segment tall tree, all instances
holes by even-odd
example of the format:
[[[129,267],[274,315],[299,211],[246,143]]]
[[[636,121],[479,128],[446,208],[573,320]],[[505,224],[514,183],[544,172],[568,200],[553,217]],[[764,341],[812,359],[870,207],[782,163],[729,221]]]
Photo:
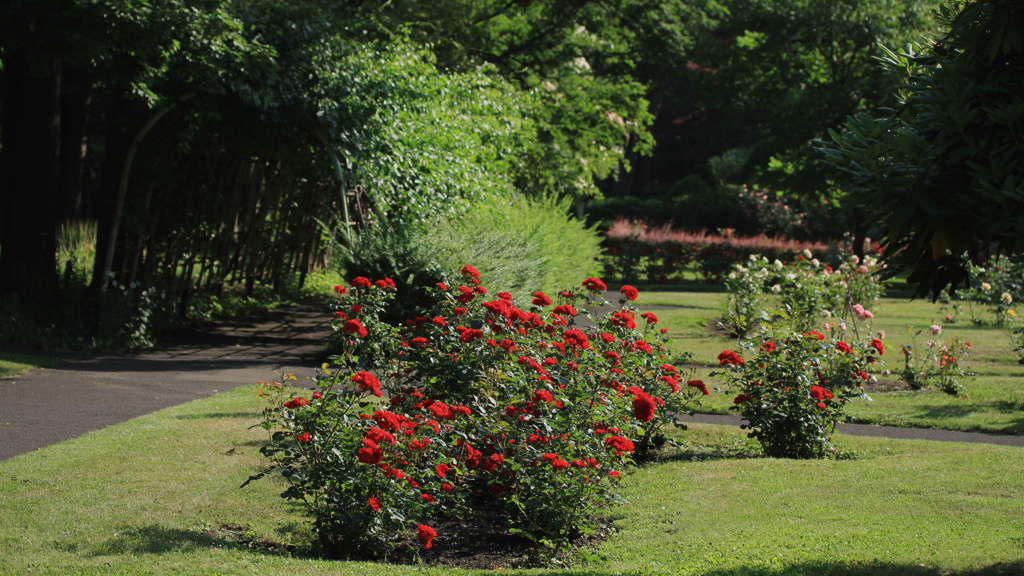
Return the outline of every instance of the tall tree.
[[[917,294],[937,297],[942,290],[968,282],[968,262],[981,263],[994,253],[1015,254],[1024,243],[1024,72],[1024,6],[1012,0],[977,0],[943,7],[942,19],[948,31],[938,40],[922,50],[909,46],[901,53],[889,52],[884,64],[903,82],[896,107],[877,119],[865,113],[847,121],[842,132],[832,132],[833,143],[823,149],[831,163],[847,171],[858,202],[884,232],[885,253],[892,275],[909,269],[909,281],[917,284]]]

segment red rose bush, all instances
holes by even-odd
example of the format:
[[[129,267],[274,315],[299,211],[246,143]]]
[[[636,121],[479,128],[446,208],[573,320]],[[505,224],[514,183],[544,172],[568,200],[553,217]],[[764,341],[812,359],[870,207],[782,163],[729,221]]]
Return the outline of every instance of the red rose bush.
[[[880,362],[884,352],[884,344],[879,338],[860,338],[855,326],[841,321],[826,325],[827,335],[817,330],[801,333],[776,323],[763,327],[759,338],[740,342],[743,353],[727,349],[718,356],[723,371],[712,375],[725,375],[737,393],[733,409],[739,411],[747,422],[742,427],[750,430],[749,437],[757,439],[768,456],[805,459],[829,457],[836,452],[830,440],[836,426],[845,416],[845,405],[854,398],[870,399],[863,391],[863,383],[875,378],[868,373],[869,366]]]
[[[629,305],[640,293],[627,286],[617,307],[603,300],[604,282],[589,277],[580,287],[551,296],[536,291],[520,304],[510,293],[489,294],[474,267],[466,266],[460,282],[444,282],[430,288],[437,298],[434,308],[395,327],[379,320],[394,294],[393,282],[358,279],[336,295],[335,311],[336,344],[344,351],[318,373],[314,394],[295,395],[278,383],[260,386],[269,403],[262,426],[272,432],[271,443],[262,450],[290,483],[283,496],[306,503],[325,556],[378,556],[414,532],[425,548],[444,546],[444,533],[436,528],[436,519],[468,514],[467,499],[484,495],[505,507],[514,530],[553,550],[564,546],[585,529],[599,508],[619,500],[614,490],[623,469],[657,443],[659,427],[709,392],[703,382],[687,378],[669,357],[655,315],[640,315]],[[348,328],[355,319],[362,328]]]

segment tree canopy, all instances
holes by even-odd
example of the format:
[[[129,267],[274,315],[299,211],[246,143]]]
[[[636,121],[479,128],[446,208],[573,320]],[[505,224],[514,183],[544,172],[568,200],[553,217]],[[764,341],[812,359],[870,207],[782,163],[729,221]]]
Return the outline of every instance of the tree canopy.
[[[1024,27],[1024,6],[1010,0],[977,0],[943,7],[941,15],[948,32],[926,47],[908,45],[900,54],[890,50],[884,61],[886,68],[903,80],[896,105],[879,118],[864,113],[848,120],[842,132],[832,132],[832,144],[822,149],[832,164],[848,172],[859,203],[884,232],[885,257],[892,265],[891,274],[910,269],[910,282],[917,284],[917,294],[937,297],[942,290],[968,281],[968,262],[981,263],[994,253],[1014,254],[1024,240]]]

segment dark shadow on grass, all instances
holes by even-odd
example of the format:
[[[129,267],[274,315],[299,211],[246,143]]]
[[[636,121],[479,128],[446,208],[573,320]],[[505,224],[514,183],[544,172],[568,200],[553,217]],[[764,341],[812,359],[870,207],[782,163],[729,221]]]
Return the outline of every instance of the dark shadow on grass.
[[[998,563],[978,568],[959,571],[949,571],[935,567],[917,564],[901,564],[885,562],[858,564],[815,562],[795,564],[779,569],[745,568],[718,570],[703,572],[702,576],[836,576],[971,576],[1024,575],[1024,560],[1007,563]]]
[[[978,411],[972,407],[966,406],[934,405],[929,406],[927,405],[922,407],[922,411],[916,417],[931,419],[949,419],[964,418]]]
[[[194,420],[209,419],[232,418],[242,418],[257,419],[261,417],[260,412],[249,411],[244,412],[226,412],[195,414],[187,414],[176,416],[173,419],[180,420]]]
[[[763,451],[757,445],[738,444],[723,446],[691,445],[683,445],[675,449],[667,450],[650,461],[651,464],[655,464],[671,462],[697,462],[721,460],[765,458]]]
[[[221,524],[214,527],[190,529],[170,528],[155,524],[143,526],[122,526],[118,528],[114,537],[89,548],[87,554],[91,556],[98,556],[132,554],[154,554],[192,552],[214,548],[222,548],[257,551],[261,554],[291,556],[293,546],[250,533],[246,527]],[[57,547],[69,552],[79,552],[78,545],[58,543]]]

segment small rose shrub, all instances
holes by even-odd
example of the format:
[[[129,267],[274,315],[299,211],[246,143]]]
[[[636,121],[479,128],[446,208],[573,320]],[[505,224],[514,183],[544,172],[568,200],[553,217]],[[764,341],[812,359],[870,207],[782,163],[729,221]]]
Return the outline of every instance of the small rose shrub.
[[[885,353],[884,343],[879,338],[857,338],[852,330],[844,330],[842,325],[830,325],[827,335],[815,330],[802,333],[775,324],[762,328],[761,337],[739,343],[743,353],[726,349],[719,356],[722,373],[739,394],[735,397],[733,409],[740,412],[747,422],[743,427],[750,430],[749,437],[757,439],[767,456],[804,459],[828,457],[836,452],[830,440],[836,424],[845,417],[845,406],[854,398],[865,398],[863,383],[874,378],[867,370]]]
[[[506,509],[513,530],[529,537],[548,550],[559,549],[584,530],[600,508],[618,500],[615,487],[623,469],[658,443],[658,429],[709,392],[703,382],[688,377],[668,355],[665,336],[654,313],[641,314],[629,304],[638,297],[637,289],[624,285],[617,306],[603,301],[604,282],[590,277],[579,287],[553,296],[537,292],[523,302],[504,292],[489,294],[474,267],[465,266],[459,282],[439,283],[431,289],[437,303],[431,311],[395,327],[379,320],[394,292],[393,283],[359,278],[337,291],[335,328],[342,353],[318,373],[312,394],[296,395],[277,383],[260,386],[269,402],[262,425],[273,434],[264,452],[290,484],[283,497],[303,502],[312,517],[324,555],[332,557],[375,557],[388,552],[415,531],[424,547],[436,546],[445,536],[435,527],[437,518],[467,515],[467,502],[485,495]],[[578,322],[588,316],[587,329]]]
[[[941,338],[943,327],[939,325],[931,325],[928,329],[928,339],[922,343],[917,340],[925,330],[909,326],[907,331],[910,339],[910,344],[902,344],[900,348],[904,361],[904,368],[900,374],[901,378],[914,389],[932,387],[953,396],[959,395],[963,390],[965,381],[968,376],[966,362],[970,355],[971,343],[959,336],[944,342]]]

